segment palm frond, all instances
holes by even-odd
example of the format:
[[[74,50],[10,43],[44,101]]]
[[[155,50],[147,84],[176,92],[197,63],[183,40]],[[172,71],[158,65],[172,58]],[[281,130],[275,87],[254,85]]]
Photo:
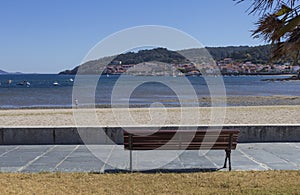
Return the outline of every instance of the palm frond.
[[[253,0],[251,5],[247,11],[251,14],[257,14],[261,15],[261,16],[256,24],[256,29],[252,33],[253,38],[260,38],[267,42],[272,43],[272,54],[271,58],[274,60],[282,59],[283,58],[292,60],[294,64],[298,62],[298,58],[300,54],[300,14],[299,16],[300,9],[299,0]],[[244,0],[233,0],[239,3],[246,1]]]

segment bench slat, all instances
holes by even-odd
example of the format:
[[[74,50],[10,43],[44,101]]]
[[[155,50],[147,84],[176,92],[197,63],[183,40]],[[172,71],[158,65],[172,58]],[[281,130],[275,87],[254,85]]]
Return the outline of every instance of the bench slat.
[[[189,141],[198,142],[202,142],[204,139],[208,141],[209,140],[214,140],[218,142],[223,141],[228,142],[229,140],[229,136],[224,137],[226,136],[219,137],[215,136],[205,137],[197,137],[197,136],[193,138],[191,137],[161,137],[157,136],[153,137],[152,136],[146,137],[136,136],[132,136],[132,138],[135,142],[142,141],[146,142],[157,141]],[[124,140],[124,142],[128,142],[129,138],[130,137],[125,137]],[[233,142],[235,140],[237,140],[237,136],[233,136],[232,138]]]
[[[233,129],[214,130],[213,129],[201,130],[157,130],[133,130],[130,129],[126,131],[125,129],[124,134],[128,133],[133,134],[139,133],[143,133],[143,132],[148,134],[159,133],[168,133],[166,134],[175,133],[192,133],[197,132],[197,134],[215,133],[229,134],[233,133],[234,134],[238,134],[239,132],[239,130]]]
[[[209,145],[213,144],[218,145],[226,145],[227,147],[228,143],[229,142],[135,142],[131,145],[135,146],[136,145],[165,145],[163,144],[172,145],[200,145],[205,144]],[[232,144],[236,143],[238,142],[232,142]],[[130,143],[124,143],[127,145]]]
[[[202,145],[201,147],[197,146],[197,147],[192,146],[186,147],[174,147],[164,146],[163,148],[157,147],[150,147],[142,146],[136,147],[132,147],[132,150],[201,150],[212,150],[210,149],[217,150],[224,150],[228,148],[229,147],[213,146],[214,147]],[[232,150],[236,149],[236,147],[232,147]],[[129,150],[129,148],[124,148],[127,150]]]

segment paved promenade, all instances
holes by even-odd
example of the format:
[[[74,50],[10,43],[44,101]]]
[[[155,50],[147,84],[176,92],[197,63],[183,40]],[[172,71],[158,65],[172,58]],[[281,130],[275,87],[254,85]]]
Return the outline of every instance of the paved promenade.
[[[100,145],[93,147],[97,149],[97,155],[101,156],[102,161],[97,158],[90,152],[86,146],[82,145],[12,145],[6,146],[2,145],[0,148],[0,172],[40,172],[44,171],[75,172],[111,172],[129,169],[129,151],[124,151],[122,145],[118,146]],[[232,170],[300,170],[300,143],[242,143],[237,145],[237,150],[232,151]],[[190,171],[215,170],[222,167],[224,162],[225,151],[210,151],[203,156],[197,151],[185,151],[171,162],[163,166],[160,170],[165,171]],[[148,169],[146,165],[156,163],[166,160],[169,151],[157,151],[157,155],[151,157],[151,161],[136,160],[139,154],[133,151],[134,159],[133,168],[141,170]],[[111,166],[113,164],[118,164],[118,168]]]

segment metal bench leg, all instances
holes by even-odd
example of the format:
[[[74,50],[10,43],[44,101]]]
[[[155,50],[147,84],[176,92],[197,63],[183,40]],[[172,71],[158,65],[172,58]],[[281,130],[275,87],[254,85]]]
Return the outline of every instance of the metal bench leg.
[[[133,150],[132,145],[132,139],[133,139],[132,135],[129,135],[129,143],[130,157],[130,172],[133,172],[132,161],[132,148]]]
[[[130,172],[133,172],[132,163],[132,150],[130,150]]]
[[[229,171],[231,171],[231,150],[227,149],[225,149],[226,155],[224,164],[223,168],[226,168],[227,166],[227,159],[229,163]]]
[[[228,153],[230,154],[228,154],[229,156],[228,155],[229,165],[229,171],[231,171],[231,151],[230,149]]]
[[[225,155],[225,160],[223,168],[226,168],[227,166],[227,161],[228,157],[227,153],[227,149],[225,149],[226,154]]]
[[[229,141],[229,143],[228,148],[225,149],[226,155],[224,166],[223,168],[226,168],[227,160],[229,161],[229,171],[231,171],[231,152],[232,144],[233,134],[230,134]]]

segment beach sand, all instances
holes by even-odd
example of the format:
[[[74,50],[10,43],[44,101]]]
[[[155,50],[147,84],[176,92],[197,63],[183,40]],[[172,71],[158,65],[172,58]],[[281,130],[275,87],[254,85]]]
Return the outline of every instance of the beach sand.
[[[300,105],[282,105],[280,106],[241,106],[233,107],[219,108],[213,109],[209,107],[189,108],[184,108],[182,111],[181,108],[132,108],[128,109],[124,108],[120,108],[112,110],[111,108],[85,109],[79,109],[75,110],[71,109],[20,109],[0,110],[0,127],[15,126],[75,126],[76,124],[82,126],[105,126],[140,125],[198,125],[221,124],[219,119],[224,116],[224,124],[300,124]],[[212,112],[214,112],[213,117],[211,117]],[[218,120],[213,120],[215,116]],[[224,111],[227,113],[224,115]]]

